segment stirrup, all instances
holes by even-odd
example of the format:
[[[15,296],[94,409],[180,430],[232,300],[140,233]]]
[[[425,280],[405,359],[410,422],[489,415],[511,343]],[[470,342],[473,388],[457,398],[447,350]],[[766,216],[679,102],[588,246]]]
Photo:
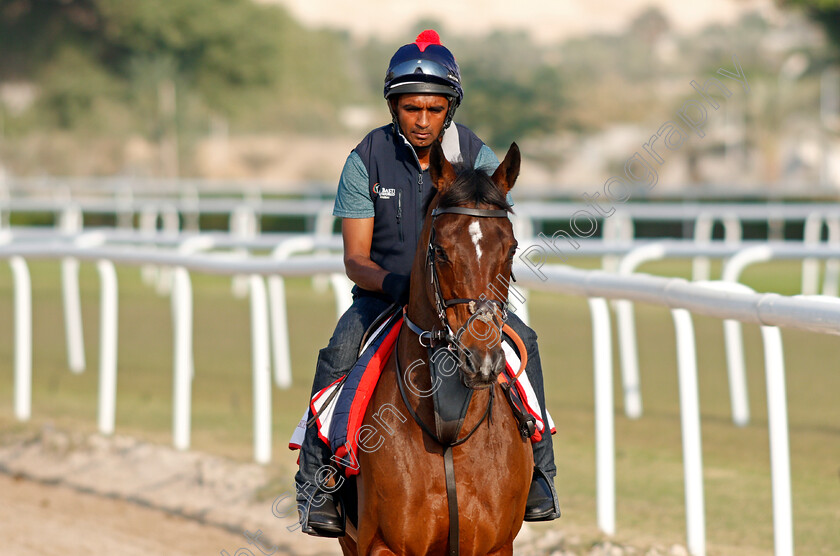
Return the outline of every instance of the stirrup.
[[[527,500],[524,521],[550,521],[559,518],[561,515],[556,491],[552,479],[545,474],[541,469],[535,466],[532,480]]]
[[[346,514],[339,498],[333,494],[318,492],[312,496],[298,501],[299,520],[302,532],[312,536],[332,538],[343,537],[345,533],[346,523]],[[315,497],[322,497],[324,502],[315,507],[312,503]],[[306,508],[301,510],[302,506]]]

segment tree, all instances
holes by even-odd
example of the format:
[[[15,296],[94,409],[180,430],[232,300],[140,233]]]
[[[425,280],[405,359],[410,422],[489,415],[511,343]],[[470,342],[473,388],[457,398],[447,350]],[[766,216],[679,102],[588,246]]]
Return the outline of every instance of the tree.
[[[156,91],[159,81],[178,82],[179,90],[192,92],[212,111],[223,114],[252,113],[295,99],[308,98],[317,109],[347,94],[348,82],[341,57],[345,51],[340,34],[305,30],[280,7],[256,4],[250,0],[145,0],[134,2],[119,0],[11,0],[0,5],[0,79],[27,80],[41,84],[44,105],[59,112],[58,121],[69,125],[78,112],[104,96],[125,97],[121,100],[135,102],[140,91]],[[96,78],[90,81],[77,72],[77,64]]]
[[[779,0],[780,5],[785,6],[797,7],[805,10],[809,16],[823,26],[829,39],[837,49],[840,49],[840,0]]]

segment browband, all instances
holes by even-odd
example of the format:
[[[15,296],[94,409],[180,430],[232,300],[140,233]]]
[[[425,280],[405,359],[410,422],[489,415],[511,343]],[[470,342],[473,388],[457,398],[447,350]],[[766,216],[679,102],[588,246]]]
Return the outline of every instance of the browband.
[[[507,217],[508,211],[504,210],[484,209],[457,207],[449,207],[447,208],[437,208],[433,209],[432,214],[433,217],[443,214],[451,213],[478,217]]]

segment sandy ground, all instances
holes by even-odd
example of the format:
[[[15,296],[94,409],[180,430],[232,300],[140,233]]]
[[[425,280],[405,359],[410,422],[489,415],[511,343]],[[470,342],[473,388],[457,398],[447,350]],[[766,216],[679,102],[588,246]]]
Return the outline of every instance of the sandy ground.
[[[296,526],[296,512],[282,515],[290,507],[288,493],[272,483],[266,468],[193,451],[183,452],[124,436],[107,437],[58,431],[46,426],[40,431],[0,437],[0,556],[33,556],[107,554],[117,556],[164,554],[168,556],[207,555],[235,556],[268,555],[326,556],[342,554],[335,540],[314,538],[286,528]],[[515,544],[516,556],[624,556],[686,556],[683,546],[638,548],[583,540],[556,528],[536,530],[525,524]],[[261,534],[262,548],[250,543],[243,533]]]
[[[57,556],[91,554],[105,554],[131,556],[145,556],[151,554],[162,554],[182,556],[201,554],[219,554],[223,548],[232,553],[243,544],[242,536],[214,527],[203,525],[195,521],[124,501],[81,492],[68,487],[49,485],[16,477],[0,475],[0,536],[3,546],[2,553],[11,556]]]
[[[249,556],[242,548],[250,548],[255,555],[263,554],[242,533],[262,531],[266,554],[307,556],[336,555],[341,553],[335,540],[313,538],[284,528],[296,522],[296,516],[278,520],[272,513],[272,501],[285,492],[265,492],[269,479],[266,468],[253,464],[244,464],[197,452],[181,452],[128,437],[85,436],[45,428],[36,435],[3,440],[0,446],[0,552],[3,556],[108,554],[118,556],[161,554],[174,556],[224,554],[223,549],[231,556]]]

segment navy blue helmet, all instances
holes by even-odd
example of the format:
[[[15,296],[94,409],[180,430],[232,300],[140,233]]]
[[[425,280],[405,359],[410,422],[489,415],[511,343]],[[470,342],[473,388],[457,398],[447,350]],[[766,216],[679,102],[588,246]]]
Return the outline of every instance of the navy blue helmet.
[[[448,126],[456,108],[463,98],[460,71],[452,53],[440,43],[439,35],[433,30],[425,30],[417,36],[415,42],[403,46],[391,57],[384,83],[384,95],[386,99],[398,94],[441,94],[450,98],[450,108],[446,125]]]

